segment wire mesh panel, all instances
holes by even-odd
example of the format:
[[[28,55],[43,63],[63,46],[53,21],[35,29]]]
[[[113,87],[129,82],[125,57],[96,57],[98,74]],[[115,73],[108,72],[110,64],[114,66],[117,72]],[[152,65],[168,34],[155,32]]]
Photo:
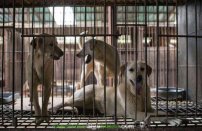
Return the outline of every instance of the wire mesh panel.
[[[193,126],[202,126],[202,114],[201,61],[200,53],[201,47],[201,20],[201,0],[196,0],[192,1],[174,0],[143,1],[129,0],[122,1],[116,0],[108,0],[100,1],[96,0],[54,1],[45,0],[41,1],[37,0],[3,0],[0,4],[0,84],[1,88],[0,95],[1,100],[0,113],[1,117],[0,122],[0,128],[80,128],[84,129],[89,128],[120,128],[125,129],[163,127],[178,126],[182,127]]]

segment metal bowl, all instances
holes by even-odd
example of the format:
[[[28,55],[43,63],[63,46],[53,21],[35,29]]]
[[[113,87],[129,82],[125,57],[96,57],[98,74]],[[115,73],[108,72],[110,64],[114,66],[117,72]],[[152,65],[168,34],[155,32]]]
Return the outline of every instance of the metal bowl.
[[[178,99],[183,100],[185,99],[186,93],[185,89],[181,88],[178,88],[178,89],[175,87],[167,87],[169,88],[165,87],[158,87],[158,98],[160,98],[164,100],[174,100]],[[157,97],[156,88],[151,88],[151,96],[153,97]]]
[[[11,92],[3,92],[3,95],[1,91],[0,96],[0,104],[4,103],[2,104],[8,104],[13,102],[13,93]],[[20,98],[20,94],[18,93],[14,93],[14,101],[19,98]],[[2,96],[3,96],[3,97],[2,98]]]

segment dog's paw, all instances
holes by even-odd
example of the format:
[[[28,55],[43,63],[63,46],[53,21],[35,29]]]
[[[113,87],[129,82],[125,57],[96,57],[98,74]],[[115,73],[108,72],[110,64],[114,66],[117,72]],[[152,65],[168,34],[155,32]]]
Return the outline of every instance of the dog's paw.
[[[79,113],[78,109],[75,107],[72,109],[72,113],[74,113],[76,115],[80,114]]]
[[[47,111],[43,113],[42,114],[41,120],[42,119],[47,122],[49,122],[50,118],[50,117]]]
[[[44,116],[46,117],[42,117],[42,118],[45,122],[49,123],[50,117],[51,116]]]
[[[35,120],[36,126],[39,126],[44,120],[41,118],[36,118]]]
[[[56,114],[58,110],[58,108],[54,107],[53,108],[49,108],[49,112],[53,114]]]

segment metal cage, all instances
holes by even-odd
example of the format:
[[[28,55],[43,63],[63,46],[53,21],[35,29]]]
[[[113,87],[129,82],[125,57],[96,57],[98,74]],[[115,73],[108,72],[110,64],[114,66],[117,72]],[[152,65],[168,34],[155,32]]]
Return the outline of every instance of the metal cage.
[[[1,91],[0,95],[1,99],[0,109],[0,128],[79,128],[83,129],[90,128],[119,128],[126,129],[145,128],[156,129],[160,127],[171,127],[176,126],[181,127],[202,127],[202,84],[200,80],[202,76],[200,51],[201,47],[201,11],[202,5],[200,0],[189,1],[187,0],[113,0],[78,0],[66,1],[60,0],[56,1],[48,0],[1,0],[0,5],[0,81]],[[32,87],[27,87],[26,70],[27,55],[33,55],[33,49],[30,44],[33,39],[40,36],[43,37],[56,37],[59,46],[65,54],[58,61],[54,61],[53,68],[52,90],[49,102],[48,107],[52,108],[61,101],[64,104],[67,97],[74,96],[77,84],[80,80],[82,70],[86,71],[81,65],[86,65],[85,60],[77,58],[76,54],[80,51],[79,44],[93,38],[104,42],[117,49],[121,65],[133,61],[143,61],[152,67],[152,72],[151,76],[146,78],[151,94],[151,104],[154,112],[150,114],[145,107],[143,114],[144,120],[133,119],[128,116],[126,110],[124,116],[117,115],[117,106],[113,109],[116,114],[107,116],[105,104],[105,111],[100,113],[94,102],[92,109],[87,109],[85,101],[85,92],[82,108],[78,108],[79,115],[69,111],[64,106],[56,113],[49,111],[50,117],[49,123],[44,121],[39,125],[36,125],[35,120],[34,109],[33,104],[30,100],[30,95],[28,90],[32,90]],[[104,63],[104,97],[106,103],[106,92],[107,86],[114,86],[115,95],[113,104],[117,105],[117,87],[119,86],[118,79],[113,79],[119,75],[117,71],[114,78],[107,77],[106,68],[106,64]],[[93,72],[84,83],[84,92],[85,86],[90,84],[97,85],[97,76],[93,74],[96,66],[93,63]],[[39,102],[42,102],[44,97],[44,86],[40,86],[36,87],[39,94]],[[107,56],[109,52],[105,52],[105,61]],[[149,102],[145,99],[146,106]],[[52,36],[44,35],[46,33]],[[127,105],[127,99],[124,104]],[[95,95],[93,98],[95,103]],[[72,107],[74,107],[73,101]]]

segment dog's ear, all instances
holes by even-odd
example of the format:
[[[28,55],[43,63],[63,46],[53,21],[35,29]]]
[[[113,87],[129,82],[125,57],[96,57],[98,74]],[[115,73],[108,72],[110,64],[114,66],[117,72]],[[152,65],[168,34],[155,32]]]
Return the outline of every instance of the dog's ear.
[[[150,76],[152,72],[152,68],[148,65],[146,65],[147,71],[147,75]]]
[[[34,38],[31,42],[31,44],[35,50],[36,49],[38,48],[42,45],[43,41],[43,38],[41,37],[36,37],[38,38]]]
[[[37,41],[35,37],[31,42],[30,44],[32,45],[34,49],[36,49],[36,45]]]
[[[38,46],[42,45],[43,41],[43,39],[44,38],[40,37],[38,39],[38,44],[41,44],[39,45]]]
[[[126,63],[122,65],[121,65],[120,69],[120,73],[119,74],[121,78],[123,76],[125,72],[127,67],[127,63]]]

